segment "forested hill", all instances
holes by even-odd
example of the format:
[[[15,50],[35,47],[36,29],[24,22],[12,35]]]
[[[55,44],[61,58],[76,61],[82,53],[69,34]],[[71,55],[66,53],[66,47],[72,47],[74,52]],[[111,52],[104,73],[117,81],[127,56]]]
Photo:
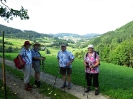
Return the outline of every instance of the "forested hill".
[[[101,60],[108,62],[115,63],[115,64],[124,65],[128,66],[133,67],[133,21],[130,22],[123,26],[119,28],[114,31],[110,31],[102,35],[101,36],[94,39],[89,43],[91,43],[95,45],[95,49],[99,51],[100,52]]]
[[[3,31],[5,32],[5,36],[9,38],[19,38],[32,40],[36,38],[49,37],[49,38],[53,37],[53,36],[46,34],[42,34],[34,31],[30,31],[24,30],[24,31],[17,29],[9,27],[2,25],[0,25],[0,32]]]

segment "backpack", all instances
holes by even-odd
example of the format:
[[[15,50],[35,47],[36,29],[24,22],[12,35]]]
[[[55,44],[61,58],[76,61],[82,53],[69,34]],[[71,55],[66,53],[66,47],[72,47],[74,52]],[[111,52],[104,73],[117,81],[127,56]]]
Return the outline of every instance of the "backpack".
[[[95,53],[94,58],[96,59],[98,53],[99,56],[99,52],[95,51],[94,51]],[[89,52],[86,54],[86,58],[87,57]],[[100,63],[99,64],[100,66]]]
[[[23,65],[20,65],[20,62],[18,56],[14,59],[15,66],[16,68],[21,69],[25,66],[26,63],[23,59],[21,55],[21,59],[23,63]]]
[[[23,59],[21,55],[20,56],[23,63],[23,65],[20,65],[20,62],[18,56],[14,59],[15,66],[17,69],[21,69],[24,68],[24,67],[26,63]],[[25,52],[25,57],[26,55],[26,50]]]

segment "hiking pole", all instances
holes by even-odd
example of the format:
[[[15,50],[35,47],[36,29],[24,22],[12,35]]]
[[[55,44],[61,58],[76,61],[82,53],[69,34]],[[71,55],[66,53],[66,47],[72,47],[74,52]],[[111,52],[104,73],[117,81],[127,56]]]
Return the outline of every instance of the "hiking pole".
[[[5,48],[4,41],[4,31],[2,32],[3,36],[3,40],[2,41],[3,45],[1,46],[3,46],[2,50],[3,54],[3,59],[2,66],[3,78],[4,91],[4,99],[7,99],[6,88],[6,79],[5,66],[5,51],[4,46]]]
[[[45,65],[44,62],[46,58],[45,57],[41,57],[43,58],[42,63],[43,69],[43,73],[45,70],[44,69]]]
[[[42,66],[43,66],[42,70],[43,76],[43,81],[44,79],[45,67],[44,60],[42,60]],[[44,59],[45,59],[45,58],[44,57]]]
[[[90,67],[91,65],[92,67],[92,62],[90,62],[90,66],[89,66],[90,70],[90,75],[92,75],[91,71],[92,69]],[[89,91],[87,94],[87,99],[89,99],[88,94],[89,96]]]
[[[86,77],[86,73],[84,72],[85,79],[84,80],[84,91],[83,96],[85,96],[85,87]]]
[[[58,66],[57,74],[54,81],[53,88],[55,88],[57,77],[57,76],[59,72],[59,68]]]
[[[66,72],[65,83],[66,83],[67,71],[68,67],[66,65]],[[65,86],[64,88],[64,93],[65,91]]]

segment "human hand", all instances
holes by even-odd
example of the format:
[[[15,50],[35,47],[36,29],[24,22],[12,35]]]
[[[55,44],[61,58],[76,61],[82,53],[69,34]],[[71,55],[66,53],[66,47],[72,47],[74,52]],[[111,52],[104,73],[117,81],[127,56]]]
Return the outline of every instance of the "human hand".
[[[88,64],[84,63],[84,66],[87,67],[87,65]]]
[[[66,66],[70,66],[71,64],[69,61]]]
[[[93,66],[91,65],[88,67],[93,68]]]
[[[20,60],[20,65],[23,66],[25,64],[21,61]]]
[[[45,60],[45,57],[41,57],[40,60]]]

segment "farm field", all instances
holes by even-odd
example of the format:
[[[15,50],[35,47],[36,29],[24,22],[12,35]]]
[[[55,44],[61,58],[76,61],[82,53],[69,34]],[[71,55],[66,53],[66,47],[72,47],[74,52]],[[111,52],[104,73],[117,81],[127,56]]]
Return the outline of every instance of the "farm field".
[[[15,39],[9,38],[5,38],[5,42],[10,42],[11,44],[12,45],[8,44],[5,44],[5,49],[9,49],[7,48],[12,47],[13,49],[17,48],[17,52],[19,52],[22,47],[25,40],[23,39]],[[85,48],[72,48],[71,45],[75,45],[70,43],[70,46],[67,47],[68,50],[74,53],[79,52],[83,50],[84,51],[87,49]],[[51,55],[56,55],[59,50],[60,50],[60,46],[56,47],[45,47],[50,50]],[[47,46],[47,43],[42,43],[40,42],[43,46]],[[31,44],[32,44],[35,42],[31,41],[30,40]],[[0,37],[0,42],[2,39],[2,37]],[[45,51],[40,51],[43,53],[45,53]],[[0,46],[2,46],[2,43],[0,43]],[[37,39],[36,41],[38,41]],[[32,49],[32,46],[31,47]]]

